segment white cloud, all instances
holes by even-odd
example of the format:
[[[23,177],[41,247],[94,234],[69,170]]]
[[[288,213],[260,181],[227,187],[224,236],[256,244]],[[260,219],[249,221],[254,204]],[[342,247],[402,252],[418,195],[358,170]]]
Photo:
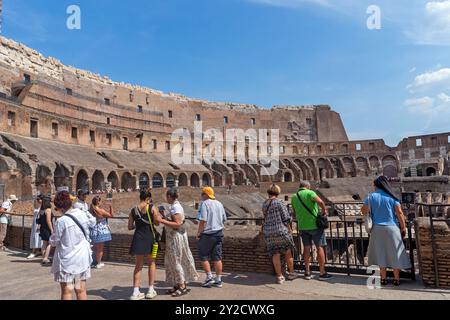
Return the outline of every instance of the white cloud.
[[[408,107],[418,107],[429,108],[433,106],[434,104],[434,99],[430,97],[426,96],[427,97],[413,99],[409,99],[404,102],[404,105]]]
[[[415,77],[414,82],[406,88],[410,89],[425,87],[439,86],[441,85],[446,86],[450,85],[450,68],[443,68],[438,70],[421,74]]]
[[[404,103],[410,113],[428,117],[427,120],[428,125],[435,124],[437,125],[448,124],[450,125],[450,96],[444,93],[440,93],[436,98],[432,98],[427,96],[421,98],[413,99],[407,99]]]
[[[413,25],[406,29],[405,34],[414,39],[417,44],[426,45],[450,45],[450,0],[443,1],[433,1],[427,2],[421,13]]]
[[[444,103],[450,103],[450,96],[448,96],[448,95],[444,93],[440,93],[438,96],[438,99],[442,101]]]

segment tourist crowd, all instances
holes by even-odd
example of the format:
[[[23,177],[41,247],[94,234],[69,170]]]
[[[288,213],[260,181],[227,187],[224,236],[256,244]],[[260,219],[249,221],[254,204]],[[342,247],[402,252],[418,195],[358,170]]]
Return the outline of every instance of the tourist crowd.
[[[113,217],[112,204],[105,204],[99,195],[95,196],[89,205],[86,201],[89,190],[79,190],[75,198],[66,191],[59,191],[55,197],[40,195],[35,201],[30,246],[32,250],[29,259],[42,255],[42,265],[50,265],[55,282],[61,283],[61,299],[71,299],[74,292],[79,300],[87,299],[86,282],[91,276],[91,269],[105,267],[102,263],[104,244],[112,240],[108,219]],[[154,287],[156,275],[156,260],[161,244],[165,244],[164,263],[167,283],[172,287],[166,293],[174,297],[184,296],[190,292],[188,284],[199,278],[189,244],[184,210],[179,201],[179,189],[171,188],[165,193],[169,209],[155,205],[150,190],[141,190],[137,204],[132,208],[128,218],[128,229],[134,232],[129,253],[135,257],[135,265],[133,273],[133,289],[129,300],[154,299],[157,295]],[[371,223],[368,253],[369,265],[379,265],[381,272],[381,285],[387,285],[387,268],[394,269],[394,285],[400,285],[400,270],[411,268],[403,243],[406,233],[405,217],[399,202],[386,178],[382,176],[374,181],[375,191],[365,199],[362,213]],[[281,188],[273,183],[267,191],[268,199],[262,204],[263,220],[261,234],[265,240],[267,251],[272,260],[278,285],[298,278],[294,271],[294,256],[297,247],[294,242],[292,225],[293,219],[285,203],[277,198],[281,195]],[[303,245],[304,279],[312,279],[310,252],[315,245],[319,267],[318,280],[325,281],[333,278],[325,269],[327,243],[328,213],[326,205],[306,181],[302,181],[299,190],[292,198],[291,203]],[[216,198],[212,187],[204,187],[202,191],[197,220],[198,258],[206,275],[203,287],[222,287],[224,229],[227,218],[224,207]],[[12,195],[2,205],[0,211],[0,250],[4,249],[3,242],[6,235],[8,216],[18,198]],[[148,292],[142,292],[142,272],[146,261],[148,265]],[[288,272],[283,272],[280,256],[284,256]],[[61,217],[54,221],[54,211],[60,212]],[[158,226],[164,226],[162,234],[158,232]]]

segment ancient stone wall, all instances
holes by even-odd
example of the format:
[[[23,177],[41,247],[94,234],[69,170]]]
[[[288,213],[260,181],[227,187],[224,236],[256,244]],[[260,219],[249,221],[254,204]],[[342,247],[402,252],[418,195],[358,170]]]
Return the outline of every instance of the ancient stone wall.
[[[434,222],[434,228],[436,251],[436,255],[438,274],[436,278],[436,276],[432,244],[431,228],[429,218],[424,217],[416,219],[415,224],[415,230],[419,261],[420,271],[421,276],[424,282],[428,286],[437,286],[436,279],[439,279],[439,288],[450,288],[450,229],[448,223],[444,222]]]

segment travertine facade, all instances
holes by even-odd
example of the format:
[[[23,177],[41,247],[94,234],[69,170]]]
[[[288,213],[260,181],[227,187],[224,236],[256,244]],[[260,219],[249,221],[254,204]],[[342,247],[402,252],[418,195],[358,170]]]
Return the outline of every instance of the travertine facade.
[[[249,105],[203,101],[123,83],[117,83],[107,78],[64,65],[56,59],[45,57],[33,50],[6,38],[0,37],[0,181],[6,184],[6,192],[28,197],[37,192],[50,192],[63,185],[69,186],[72,190],[87,186],[92,190],[102,190],[106,181],[110,181],[115,189],[133,190],[143,186],[163,187],[176,185],[183,186],[255,184],[272,180],[277,182],[376,175],[383,173],[392,176],[401,175],[437,175],[448,174],[449,133],[427,137],[415,137],[405,140],[396,148],[387,147],[383,140],[349,141],[340,116],[328,106],[277,106],[270,109]],[[185,128],[193,133],[195,120],[202,120],[204,130],[214,128],[224,131],[229,128],[248,129],[280,129],[280,169],[275,176],[261,176],[261,165],[246,163],[177,165],[172,163],[170,153],[176,141],[170,141],[173,130]],[[421,146],[410,144],[419,139],[423,139]]]

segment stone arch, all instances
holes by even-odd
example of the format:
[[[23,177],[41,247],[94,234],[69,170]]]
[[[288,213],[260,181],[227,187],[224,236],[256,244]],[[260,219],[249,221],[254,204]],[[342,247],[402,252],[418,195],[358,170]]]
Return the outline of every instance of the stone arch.
[[[233,176],[234,174],[234,181],[235,185],[243,185],[245,181],[244,180],[244,176],[243,172],[239,171],[234,171]]]
[[[198,174],[196,173],[192,173],[191,177],[190,178],[190,186],[193,187],[200,187],[200,179]]]
[[[167,188],[171,188],[176,186],[176,176],[172,173],[168,173],[166,177],[166,186]]]
[[[223,181],[222,179],[222,175],[218,172],[214,172],[213,176],[214,182],[214,186],[222,186]]]
[[[398,173],[397,168],[391,165],[388,165],[383,168],[383,175],[387,177],[398,177]]]
[[[302,178],[303,174],[301,169],[296,163],[291,160],[287,159],[284,159],[283,162],[286,166],[288,168],[292,171],[293,175],[293,180],[296,181],[300,181]]]
[[[369,174],[369,163],[367,158],[363,157],[358,157],[356,160],[356,167],[357,175],[360,176],[368,176]]]
[[[158,173],[155,173],[152,178],[152,188],[163,188],[164,186],[164,180],[162,174]]]
[[[319,176],[320,180],[322,180],[326,178],[331,178],[333,177],[330,166],[330,162],[323,158],[319,158],[317,161],[317,165],[319,172]]]
[[[212,186],[212,181],[211,177],[208,173],[204,173],[202,177],[202,186]]]
[[[54,184],[56,189],[60,188],[61,187],[68,187],[70,192],[71,190],[71,185],[70,172],[64,165],[60,164],[56,164],[56,167],[54,173]]]
[[[428,167],[426,170],[426,176],[436,176],[437,172],[435,168],[433,167]]]
[[[378,175],[379,173],[380,166],[381,166],[379,158],[376,156],[372,156],[369,158],[369,162],[371,170]]]
[[[89,177],[87,173],[84,169],[82,169],[78,171],[76,181],[76,189],[78,190],[82,189],[85,190],[89,190]]]
[[[352,177],[356,177],[356,170],[354,162],[354,159],[350,157],[344,157],[342,160],[343,168],[344,168],[347,175]]]
[[[284,182],[293,182],[293,176],[291,172],[287,171],[285,171],[284,174]]]
[[[182,187],[184,186],[188,186],[188,178],[186,174],[185,173],[181,173],[178,178],[178,186]]]
[[[299,180],[311,180],[312,175],[311,171],[307,165],[302,161],[299,159],[295,159],[294,162],[299,168],[300,170]]]
[[[121,183],[121,189],[126,190],[124,191],[133,190],[133,192],[136,188],[136,177],[132,176],[130,172],[125,172],[122,174]]]
[[[150,180],[149,176],[146,172],[142,172],[139,176],[139,189],[141,190],[150,188]]]
[[[7,172],[11,169],[10,168],[8,164],[5,159],[2,159],[4,158],[0,156],[0,172]]]
[[[36,185],[38,191],[42,194],[48,194],[52,193],[52,173],[50,169],[47,166],[39,165],[36,169],[35,185]]]
[[[315,163],[314,160],[310,159],[306,159],[305,163],[308,165],[311,171],[312,175],[310,180],[314,180],[318,181],[319,179],[319,173]]]
[[[382,162],[383,171],[383,175],[387,176],[388,177],[398,177],[398,163],[397,159],[393,156],[392,155],[388,155],[388,156],[383,157]]]
[[[111,183],[111,185],[112,189],[117,190],[119,189],[119,179],[117,173],[115,171],[111,171],[113,172],[110,172],[107,178],[107,181]]]
[[[347,176],[348,175],[342,160],[338,158],[331,158],[329,160],[331,164],[331,168],[333,168],[335,173],[336,173],[335,177],[339,178],[343,178]]]
[[[93,175],[92,178],[92,189],[95,191],[99,190],[100,191],[104,191],[105,189],[105,179],[103,174],[102,171],[98,170],[96,170]]]

